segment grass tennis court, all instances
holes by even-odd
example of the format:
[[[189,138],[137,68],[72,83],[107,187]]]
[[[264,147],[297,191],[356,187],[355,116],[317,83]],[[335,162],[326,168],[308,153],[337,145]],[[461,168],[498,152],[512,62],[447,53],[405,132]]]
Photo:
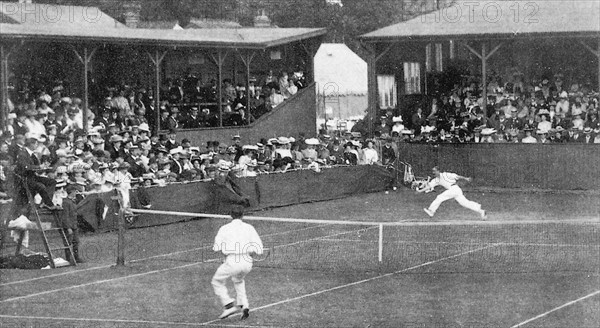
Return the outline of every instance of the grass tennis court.
[[[404,226],[383,226],[383,262],[378,262],[378,226],[316,224],[251,221],[272,253],[257,263],[246,280],[252,315],[245,322],[234,317],[221,321],[215,320],[221,311],[209,282],[220,261],[210,248],[215,234],[223,221],[218,219],[204,219],[157,227],[127,231],[127,267],[113,268],[116,257],[116,233],[87,235],[82,238],[83,256],[89,261],[77,267],[38,271],[0,270],[0,327],[404,327],[597,327],[600,322],[600,233],[598,193],[467,192],[467,198],[480,202],[488,212],[488,223],[480,224],[478,216],[451,201],[443,204],[433,221],[422,210],[433,198],[435,194],[419,195],[406,189],[388,194],[376,193],[332,201],[297,205],[254,213],[258,216],[289,218],[383,222],[406,221]],[[411,223],[430,221],[435,224],[420,227]]]

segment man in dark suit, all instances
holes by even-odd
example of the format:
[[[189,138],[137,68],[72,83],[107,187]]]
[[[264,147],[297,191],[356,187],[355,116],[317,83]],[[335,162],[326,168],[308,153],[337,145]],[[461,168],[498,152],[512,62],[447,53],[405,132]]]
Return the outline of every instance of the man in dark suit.
[[[106,152],[107,150],[110,154],[110,158],[114,161],[119,157],[123,158],[125,157],[125,153],[122,147],[121,147],[123,140],[121,136],[117,134],[112,136],[111,136],[107,145],[106,146]]]
[[[166,126],[161,126],[162,129],[175,130],[179,128],[179,110],[176,106],[171,109],[171,115],[167,118],[166,122]]]
[[[177,147],[170,150],[171,160],[171,172],[176,174],[179,177],[183,172],[183,166],[181,163],[180,158],[180,154],[181,148]]]
[[[199,128],[201,125],[200,121],[199,111],[198,107],[192,107],[191,113],[185,118],[184,124],[184,128],[191,129],[195,128]]]
[[[140,158],[141,152],[139,145],[135,144],[129,147],[130,153],[126,155],[125,160],[130,166],[128,170],[132,177],[136,178],[140,178],[146,171],[146,170],[142,163]]]
[[[580,134],[579,129],[575,128],[570,128],[566,136],[566,141],[570,143],[578,143],[583,141],[583,136]]]
[[[421,127],[425,124],[425,118],[420,107],[417,107],[417,113],[413,114],[411,122],[412,122],[412,127],[415,131],[415,135],[419,135],[421,131]]]
[[[592,134],[592,130],[590,127],[586,127],[584,130],[584,136],[579,139],[581,139],[580,142],[588,144],[593,144],[595,140],[595,136],[593,135]]]
[[[57,209],[52,200],[52,196],[56,184],[55,180],[37,175],[37,171],[44,169],[39,159],[33,151],[39,147],[39,143],[45,140],[40,136],[31,134],[27,134],[25,140],[25,147],[19,150],[16,157],[16,167],[15,167],[17,199],[16,205],[21,206],[28,204],[29,202],[25,188],[26,186],[31,193],[32,197],[38,194],[42,197],[43,202],[46,207],[50,209]]]

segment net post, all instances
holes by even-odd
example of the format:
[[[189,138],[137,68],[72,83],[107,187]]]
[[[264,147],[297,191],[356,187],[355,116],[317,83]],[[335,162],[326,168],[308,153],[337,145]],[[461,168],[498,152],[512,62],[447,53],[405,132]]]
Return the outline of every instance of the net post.
[[[119,208],[118,223],[118,234],[117,257],[117,261],[116,265],[119,266],[124,266],[125,264],[125,259],[124,250],[125,246],[124,243],[125,223],[124,212],[123,208]]]
[[[383,224],[379,224],[379,231],[378,250],[378,261],[381,262],[382,262],[383,250]]]

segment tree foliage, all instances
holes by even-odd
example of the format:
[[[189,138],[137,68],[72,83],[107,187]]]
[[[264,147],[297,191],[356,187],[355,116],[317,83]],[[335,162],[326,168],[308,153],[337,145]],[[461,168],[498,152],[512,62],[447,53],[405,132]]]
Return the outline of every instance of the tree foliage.
[[[342,0],[343,5],[330,4],[325,0],[148,0],[144,1],[124,0],[47,0],[43,2],[70,5],[97,6],[119,20],[125,4],[135,2],[141,4],[140,19],[153,21],[178,20],[184,24],[194,17],[233,20],[245,26],[251,26],[255,17],[263,11],[268,15],[274,25],[281,27],[296,27],[327,28],[328,33],[324,42],[344,42],[357,51],[360,47],[356,41],[358,36],[392,24],[400,22],[435,8],[437,0]],[[445,2],[452,2],[448,0],[441,0]]]

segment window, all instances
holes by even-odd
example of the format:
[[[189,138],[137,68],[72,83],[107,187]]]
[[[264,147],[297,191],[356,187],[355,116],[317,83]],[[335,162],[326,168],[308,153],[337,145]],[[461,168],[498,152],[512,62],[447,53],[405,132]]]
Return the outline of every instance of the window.
[[[426,49],[425,47],[426,52],[425,56],[426,56],[426,72],[436,71],[441,72],[443,69],[442,43],[434,43],[435,48],[434,50],[432,44],[427,44]]]
[[[425,50],[426,54],[425,55],[426,59],[425,62],[426,66],[426,70],[427,72],[431,72],[433,70],[432,53],[432,46],[431,44],[427,44]]]
[[[454,59],[455,57],[455,42],[452,40],[450,40],[449,43],[449,53],[450,59]]]
[[[421,94],[420,67],[420,63],[416,62],[408,62],[404,64],[404,75],[405,93],[406,95],[415,94]]]
[[[397,87],[394,75],[378,75],[377,80],[379,99],[379,104],[381,109],[395,108],[397,104]]]
[[[435,52],[436,58],[435,56],[436,62],[436,69],[438,72],[442,72],[443,70],[443,63],[442,48],[442,44],[440,43],[436,43],[435,46]]]

